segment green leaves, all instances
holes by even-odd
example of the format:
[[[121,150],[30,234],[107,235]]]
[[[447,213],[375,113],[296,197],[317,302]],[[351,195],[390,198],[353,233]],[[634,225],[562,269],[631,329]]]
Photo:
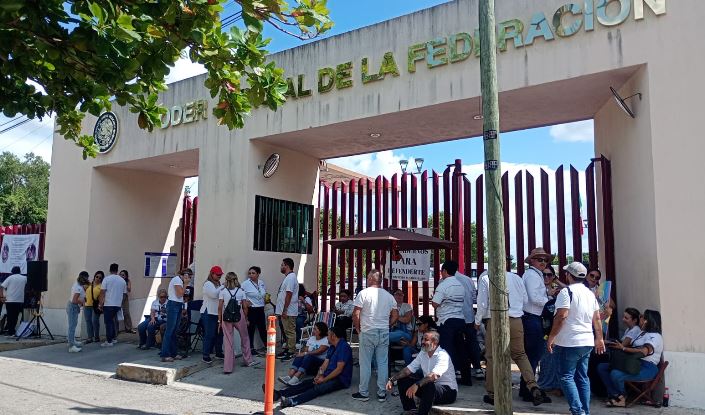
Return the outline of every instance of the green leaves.
[[[212,109],[220,124],[231,128],[242,128],[246,117],[252,109],[263,105],[275,111],[285,100],[286,83],[275,63],[266,61],[268,39],[262,37],[263,25],[268,23],[282,30],[299,30],[291,35],[303,38],[313,37],[332,27],[325,0],[235,0],[242,8],[243,23],[225,32],[221,28],[221,15],[228,0],[175,0],[129,1],[107,0],[48,0],[34,1],[2,0],[0,4],[0,81],[0,111],[10,116],[20,113],[32,118],[55,114],[57,128],[63,137],[76,143],[82,150],[84,158],[96,156],[97,148],[89,134],[82,134],[82,121],[86,112],[96,115],[110,109],[113,99],[118,105],[131,107],[139,127],[152,131],[167,110],[157,104],[157,94],[166,89],[164,78],[185,49],[192,61],[203,64],[209,73],[204,85],[219,103]],[[42,93],[27,84],[28,79],[43,87]]]
[[[49,164],[41,158],[29,152],[22,161],[11,152],[0,153],[0,225],[45,223],[46,219],[48,203]]]

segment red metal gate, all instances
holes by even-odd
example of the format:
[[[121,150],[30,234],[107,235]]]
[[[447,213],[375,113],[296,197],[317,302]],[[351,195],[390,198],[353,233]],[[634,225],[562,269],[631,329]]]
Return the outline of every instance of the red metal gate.
[[[180,261],[180,268],[186,268],[193,262],[196,238],[196,234],[198,214],[198,197],[196,197],[192,200],[189,193],[185,193],[183,201],[182,212],[182,218],[180,223],[181,235],[181,246],[179,255]]]
[[[485,268],[483,174],[471,181],[462,171],[461,160],[457,160],[441,173],[425,171],[419,177],[410,173],[372,179],[353,179],[348,182],[320,183],[319,212],[321,219],[320,237],[325,240],[388,227],[432,227],[432,235],[457,242],[457,249],[445,250],[444,257],[458,261],[461,273],[471,274],[473,262],[479,275]],[[556,251],[559,267],[568,263],[567,238],[572,242],[573,257],[580,261],[587,252],[586,266],[595,269],[598,265],[598,230],[604,233],[605,274],[608,280],[614,280],[614,257],[611,201],[610,162],[604,156],[592,160],[585,170],[584,188],[586,220],[582,219],[579,174],[573,166],[569,167],[569,187],[571,231],[567,236],[566,222],[564,170],[562,165],[554,172],[556,219],[553,227],[550,218],[551,205],[548,173],[541,168],[539,180],[540,202],[537,207],[535,197],[535,178],[527,171],[520,171],[511,178],[506,172],[502,178],[505,248],[515,259],[517,273],[522,274],[525,268],[523,261],[528,252],[537,246],[542,246],[549,252]],[[372,267],[380,268],[384,252],[368,250],[331,250],[323,244],[319,256],[321,301],[323,311],[335,304],[337,291],[347,288],[353,291],[362,285],[362,280]],[[392,288],[386,279],[383,287],[395,289],[400,285],[411,303],[422,308],[421,314],[429,314],[430,282],[423,282],[419,291],[418,283],[392,281]],[[437,249],[432,256],[433,286],[438,282],[441,256]],[[510,178],[513,182],[514,226],[510,226]],[[598,207],[596,197],[596,171],[599,171],[602,205]],[[597,208],[602,209],[603,225],[599,230],[597,224]],[[476,247],[471,246],[472,234],[471,222],[475,224]],[[541,241],[537,241],[537,217],[540,217]],[[587,230],[588,248],[584,250],[582,233]],[[552,247],[551,234],[556,236],[557,246]],[[510,252],[511,240],[515,241],[514,251]],[[616,296],[615,283],[611,295]],[[431,208],[429,217],[429,199]]]

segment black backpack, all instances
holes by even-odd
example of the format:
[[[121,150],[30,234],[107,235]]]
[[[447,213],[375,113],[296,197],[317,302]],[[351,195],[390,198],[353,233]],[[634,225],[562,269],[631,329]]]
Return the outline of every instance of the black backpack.
[[[231,297],[228,302],[223,312],[223,321],[227,322],[236,323],[240,321],[241,317],[240,305],[236,299],[236,294],[240,288],[238,288],[234,294],[228,290],[227,290]]]
[[[555,311],[555,306],[556,298],[552,298],[545,304],[541,315],[543,331],[545,335],[549,335],[552,329],[554,319]],[[572,303],[572,291],[567,286],[566,289],[568,290],[569,298]]]

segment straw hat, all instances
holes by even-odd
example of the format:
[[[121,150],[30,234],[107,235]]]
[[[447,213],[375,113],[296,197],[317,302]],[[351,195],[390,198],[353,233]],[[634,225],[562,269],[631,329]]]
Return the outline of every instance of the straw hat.
[[[542,257],[546,259],[549,264],[553,261],[554,255],[552,255],[548,253],[541,247],[537,247],[531,251],[530,255],[526,257],[524,262],[529,264],[531,260],[536,258],[540,258]]]

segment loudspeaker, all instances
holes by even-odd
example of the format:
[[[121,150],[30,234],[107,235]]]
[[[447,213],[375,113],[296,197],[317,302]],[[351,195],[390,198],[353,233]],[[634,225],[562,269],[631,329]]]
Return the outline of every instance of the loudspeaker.
[[[43,292],[48,291],[48,261],[27,261],[27,284],[30,289],[36,292]]]

